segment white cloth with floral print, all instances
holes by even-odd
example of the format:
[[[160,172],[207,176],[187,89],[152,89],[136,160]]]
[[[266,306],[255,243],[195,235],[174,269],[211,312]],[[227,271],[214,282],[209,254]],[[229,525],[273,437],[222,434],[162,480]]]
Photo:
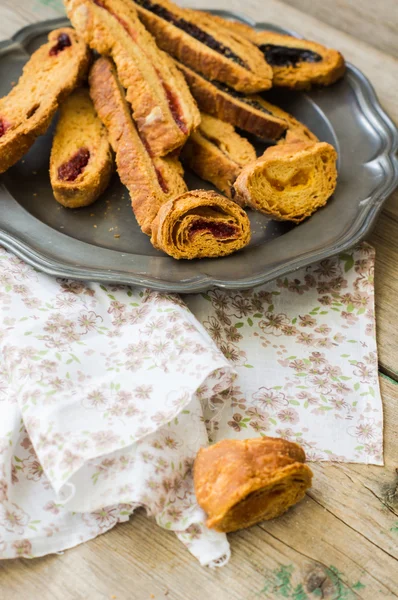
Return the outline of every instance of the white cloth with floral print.
[[[302,443],[310,459],[382,464],[382,408],[378,385],[374,317],[373,278],[374,250],[367,244],[337,259],[327,260],[283,279],[243,293],[216,290],[183,298],[122,287],[57,280],[39,273],[0,247],[0,558],[40,556],[69,548],[96,536],[128,518],[137,506],[144,506],[161,527],[172,530],[202,564],[224,564],[230,555],[226,535],[207,530],[204,515],[196,503],[190,470],[199,447],[226,437],[241,438],[262,435],[277,435]]]

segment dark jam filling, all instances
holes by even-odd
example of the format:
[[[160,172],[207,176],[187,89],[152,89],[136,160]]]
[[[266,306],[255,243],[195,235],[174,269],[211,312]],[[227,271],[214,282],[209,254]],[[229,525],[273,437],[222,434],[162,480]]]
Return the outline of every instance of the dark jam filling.
[[[267,62],[272,66],[290,66],[297,67],[298,63],[305,62],[313,63],[322,61],[322,56],[310,50],[306,49],[288,47],[269,44],[265,44],[260,46],[259,47],[265,57]]]
[[[235,226],[223,223],[212,222],[202,219],[196,219],[190,228],[190,235],[203,231],[207,231],[211,233],[216,239],[221,239],[230,238],[236,236],[236,231],[237,231]]]
[[[80,174],[81,174],[88,163],[90,158],[90,151],[86,148],[80,148],[77,152],[71,159],[60,166],[58,170],[58,178],[63,181],[71,182],[75,181]]]
[[[239,92],[238,92],[224,84],[220,83],[216,81],[209,82],[216,87],[221,91],[231,96],[252,107],[266,114],[273,116],[271,112],[264,107],[261,103],[254,99],[252,99]]]
[[[72,43],[69,36],[65,33],[63,33],[58,36],[58,41],[56,45],[52,47],[49,53],[50,56],[56,56],[66,48],[72,46]]]
[[[169,188],[160,170],[156,168],[155,164],[154,167],[158,181],[159,185],[164,193],[166,194],[169,192]]]
[[[177,27],[208,47],[236,63],[242,67],[250,70],[247,64],[229,48],[225,46],[220,42],[194,24],[176,16],[162,6],[159,5],[148,0],[136,0],[136,3],[149,11]]]

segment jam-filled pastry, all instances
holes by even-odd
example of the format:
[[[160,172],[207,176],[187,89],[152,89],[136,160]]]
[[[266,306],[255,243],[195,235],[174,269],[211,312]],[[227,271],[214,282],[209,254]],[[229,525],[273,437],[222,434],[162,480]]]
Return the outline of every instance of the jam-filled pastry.
[[[116,72],[112,63],[109,59],[103,57],[97,60],[92,67],[89,78],[90,92],[97,114],[108,130],[109,139],[116,156],[117,171],[123,184],[128,188],[130,194],[133,212],[143,232],[150,235],[152,228],[152,223],[156,216],[161,205],[171,199],[184,193],[187,189],[184,179],[181,165],[176,157],[152,157],[141,139],[133,121],[123,88],[117,78]]]
[[[272,115],[263,103],[261,96],[257,95],[246,96],[225,85],[218,82],[208,80],[202,75],[180,63],[176,63],[188,82],[191,92],[198,104],[200,110],[251,133],[256,136],[271,140],[279,140],[284,136],[288,126],[285,120]]]
[[[228,27],[231,32],[245,37],[259,48],[273,71],[273,86],[297,89],[308,89],[313,85],[326,86],[331,85],[344,75],[346,68],[344,59],[339,51],[325,47],[321,44],[287,35],[268,31],[258,31],[248,25],[238,22],[226,20],[214,15],[208,15],[216,23],[223,24]]]
[[[274,141],[280,144],[296,140],[309,141],[317,141],[316,136],[304,125],[288,113],[267,101],[261,95],[254,95],[246,96],[235,91],[225,85],[209,81],[196,72],[177,62],[178,66],[184,74],[193,95],[196,100],[201,111],[205,112],[265,140]]]
[[[256,162],[243,168],[234,185],[236,193],[235,200],[241,204],[248,206],[265,214],[276,220],[285,220],[300,223],[325,204],[335,190],[337,178],[337,171],[336,166],[337,154],[333,146],[327,143],[296,142],[291,144],[270,147],[265,152]]]
[[[67,13],[73,24],[90,46],[101,54],[112,58],[116,66],[119,80],[126,90],[126,96],[133,109],[133,115],[140,133],[154,156],[162,156],[183,145],[191,132],[197,127],[200,119],[198,110],[184,79],[171,58],[157,47],[156,42],[141,22],[131,0],[66,0]]]
[[[8,95],[0,99],[0,174],[5,171],[14,164],[30,149],[37,137],[45,133],[49,126],[62,100],[77,86],[87,73],[90,58],[88,49],[82,38],[71,28],[63,28],[52,31],[49,35],[47,42],[34,52],[24,67],[23,72],[18,82]]]
[[[244,210],[231,200],[213,191],[196,190],[187,192],[181,196],[162,205],[152,227],[152,244],[176,259],[214,258],[228,255],[239,250],[248,244],[250,240],[250,222]]]
[[[244,440],[226,439],[199,451],[194,464],[194,484],[197,501],[207,515],[207,526],[221,532],[230,532],[249,527],[261,521],[272,519],[281,515],[304,497],[306,490],[311,487],[312,471],[305,463],[305,452],[299,445],[279,438],[263,437]]]
[[[60,108],[60,114],[53,140],[50,163],[50,178],[54,196],[59,203],[69,208],[78,208],[92,204],[103,192],[108,186],[113,169],[113,159],[106,129],[98,117],[96,113],[87,88],[79,88],[70,95],[62,104]]]
[[[191,136],[181,152],[181,159],[184,165],[189,167],[202,179],[210,182],[223,193],[230,197],[233,184],[244,166],[256,161],[256,152],[251,143],[237,133],[232,125],[202,112],[200,126]]]
[[[180,7],[168,0],[134,0],[140,17],[147,28],[155,37],[160,47],[181,62],[205,75],[208,79],[223,82],[237,90],[247,93],[251,93],[271,88],[272,83],[272,69],[265,61],[262,53],[249,41],[243,37],[230,32],[224,25],[213,21],[209,15]]]

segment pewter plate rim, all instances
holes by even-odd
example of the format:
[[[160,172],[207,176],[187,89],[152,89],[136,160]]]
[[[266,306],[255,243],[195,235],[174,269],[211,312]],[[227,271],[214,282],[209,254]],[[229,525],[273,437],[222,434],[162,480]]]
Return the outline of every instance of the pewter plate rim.
[[[192,262],[192,276],[179,281],[169,281],[148,272],[125,272],[116,268],[118,251],[110,250],[106,251],[115,255],[115,267],[111,269],[93,269],[78,265],[67,264],[67,256],[62,257],[62,241],[64,234],[55,231],[60,241],[59,250],[49,254],[46,246],[36,249],[22,235],[5,229],[6,223],[0,210],[0,243],[19,257],[41,271],[53,276],[66,278],[132,285],[170,292],[188,293],[204,291],[213,286],[228,289],[244,289],[259,285],[307,266],[313,262],[344,252],[358,243],[369,234],[384,203],[398,185],[398,132],[393,122],[381,107],[372,85],[359,69],[348,63],[347,73],[366,122],[379,134],[381,141],[380,153],[372,159],[383,167],[383,178],[372,192],[371,197],[361,204],[353,224],[334,244],[330,244],[321,249],[316,248],[274,267],[267,265],[261,273],[233,279],[215,278],[201,271],[201,261]],[[0,52],[15,44],[23,46],[39,34],[68,24],[67,18],[59,18],[29,25],[18,32],[9,40],[0,42]],[[295,32],[267,23],[257,23],[242,14],[219,10],[211,10],[216,14],[240,20],[260,29],[269,28],[301,37]],[[4,186],[0,183],[0,199],[5,207],[16,202],[10,195]],[[32,226],[32,220],[37,222],[37,227],[48,227],[26,212],[26,225]],[[233,261],[236,254],[229,257],[214,260]],[[93,253],[97,246],[85,244]],[[131,255],[133,260],[135,256],[140,259],[139,255]]]

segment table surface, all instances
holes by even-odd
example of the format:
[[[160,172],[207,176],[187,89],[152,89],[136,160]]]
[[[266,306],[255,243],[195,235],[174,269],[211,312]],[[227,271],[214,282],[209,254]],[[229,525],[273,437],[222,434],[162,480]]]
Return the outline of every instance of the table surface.
[[[32,561],[26,560],[5,561],[0,564],[0,600],[13,600],[20,597],[26,600],[103,600],[162,600],[249,600],[258,598],[304,600],[347,600],[361,598],[374,600],[398,598],[398,393],[398,327],[395,308],[398,297],[398,191],[388,201],[369,240],[376,248],[376,305],[380,379],[385,415],[385,466],[314,464],[314,486],[300,505],[281,518],[231,535],[232,559],[226,567],[214,570],[202,568],[170,533],[160,529],[140,511],[126,523],[90,542],[68,551],[62,556],[50,556]],[[222,8],[243,12],[254,19],[272,22],[295,30],[307,37],[337,48],[367,75],[375,87],[382,105],[398,124],[398,0],[378,0],[376,12],[374,0],[332,0],[325,2],[306,0],[247,0],[244,4],[239,0],[189,0],[186,4],[202,8]],[[62,0],[0,0],[0,39],[7,38],[26,24],[58,16],[62,11]]]

